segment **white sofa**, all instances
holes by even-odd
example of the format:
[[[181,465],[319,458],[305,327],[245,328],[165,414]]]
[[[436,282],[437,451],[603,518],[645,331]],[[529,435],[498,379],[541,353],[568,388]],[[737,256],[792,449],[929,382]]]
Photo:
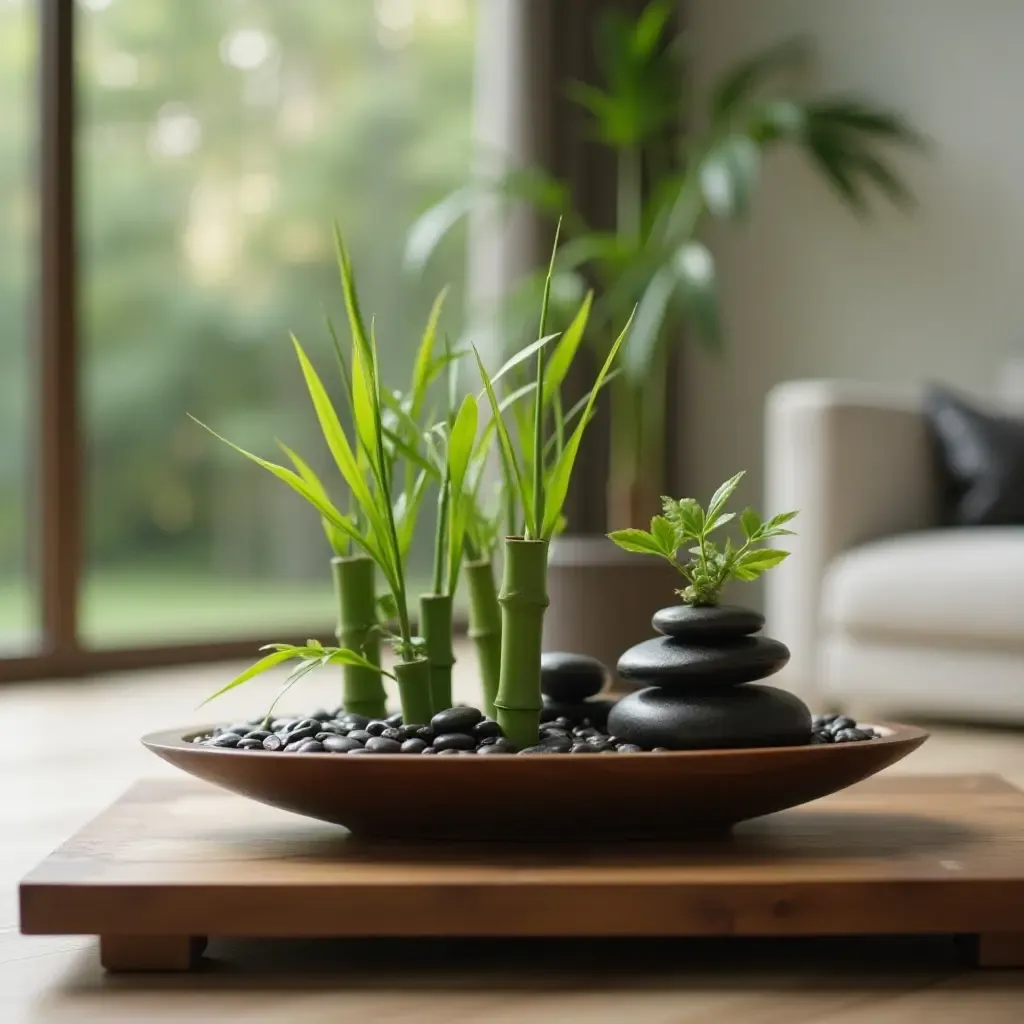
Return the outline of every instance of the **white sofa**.
[[[931,443],[917,395],[892,392],[873,385],[833,381],[800,381],[780,385],[769,396],[766,414],[766,512],[800,509],[789,559],[766,576],[768,632],[789,645],[793,658],[778,680],[816,708],[868,707],[883,712],[1024,723],[1024,527],[939,528],[937,487]]]

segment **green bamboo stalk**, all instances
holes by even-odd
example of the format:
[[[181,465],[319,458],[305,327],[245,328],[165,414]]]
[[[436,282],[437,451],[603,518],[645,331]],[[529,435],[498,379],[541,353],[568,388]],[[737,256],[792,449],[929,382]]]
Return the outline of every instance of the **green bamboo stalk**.
[[[499,599],[501,607],[501,662],[498,692],[495,702],[496,717],[505,734],[516,746],[523,748],[537,744],[541,706],[540,671],[543,620],[548,601],[546,582],[548,551],[548,541],[506,538],[503,579]]]
[[[420,596],[420,631],[426,642],[426,653],[429,666],[429,680],[431,703],[433,714],[452,707],[452,667],[455,661],[452,645],[452,609],[453,601],[451,595],[433,594]],[[420,724],[428,724],[428,718],[421,720]]]
[[[411,724],[427,724],[433,715],[430,688],[430,664],[425,658],[413,661],[401,661],[395,664],[394,669],[400,695],[403,720]]]
[[[465,564],[465,575],[469,591],[470,607],[468,635],[474,643],[477,652],[483,697],[483,712],[490,718],[495,718],[496,712],[494,703],[498,692],[500,672],[501,646],[501,613],[495,581],[493,562],[489,559],[470,561]]]
[[[338,626],[336,634],[340,646],[360,653],[373,664],[380,665],[380,641],[373,628],[376,624],[376,566],[368,556],[332,557],[332,568],[338,608]],[[350,665],[342,665],[343,703],[345,710],[377,719],[386,717],[386,696],[381,675],[366,668]]]

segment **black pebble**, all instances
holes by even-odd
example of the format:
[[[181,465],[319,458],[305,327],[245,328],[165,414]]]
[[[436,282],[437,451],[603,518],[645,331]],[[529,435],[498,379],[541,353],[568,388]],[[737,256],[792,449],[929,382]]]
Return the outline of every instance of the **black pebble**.
[[[568,754],[570,750],[570,744],[558,745],[553,745],[546,744],[525,748],[519,754]]]
[[[504,737],[500,737],[493,740],[488,739],[478,748],[478,752],[482,752],[493,746],[498,748],[498,750],[508,753],[517,753],[517,748],[511,741]]]
[[[241,737],[243,736],[253,728],[252,723],[244,723],[238,723],[222,728],[221,732],[228,733],[234,733]]]
[[[372,755],[374,753],[372,751],[368,750],[364,747],[358,747],[358,748],[348,751],[348,756],[357,755],[364,755],[368,754]]]
[[[372,737],[371,733],[364,729],[356,729],[349,732],[348,737],[364,743]]]
[[[430,745],[436,737],[434,730],[429,726],[423,726],[415,730],[414,735]]]
[[[421,751],[421,754],[426,755],[435,755],[439,752],[431,746],[427,746],[426,748]]]
[[[505,755],[513,753],[513,750],[509,747],[496,742],[480,746],[476,752],[480,755]]]
[[[262,745],[265,751],[281,751],[285,745],[283,738],[275,734],[272,734],[264,739]]]
[[[287,732],[286,737],[289,744],[297,742],[307,738],[312,738],[321,731],[319,722],[306,720],[298,724]]]
[[[484,719],[472,727],[471,732],[473,736],[480,740],[491,738],[496,738],[502,736],[502,731],[497,722],[489,719]]]
[[[325,750],[332,753],[347,753],[357,749],[362,749],[362,743],[349,737],[335,736],[328,736],[321,741]]]
[[[393,739],[378,736],[373,737],[366,741],[365,750],[378,754],[388,754],[401,752],[401,744]]]
[[[314,719],[321,722],[331,719],[333,715],[323,708],[319,708],[311,713],[309,717],[310,719]]]
[[[628,743],[621,743],[616,747],[617,753],[631,753],[642,752],[643,748],[636,744]]]
[[[383,738],[394,740],[400,742],[406,738],[401,732],[400,728],[388,726],[379,734]]]
[[[365,730],[372,736],[380,736],[388,726],[385,722],[378,720],[372,720],[365,726]]]
[[[453,707],[443,710],[432,717],[430,725],[438,735],[449,733],[461,733],[469,731],[483,719],[483,715],[476,708],[468,707]]]
[[[438,750],[435,749],[438,756],[450,755],[457,756],[464,752],[453,748],[449,748]]]
[[[323,734],[343,735],[348,731],[345,727],[335,722],[329,721],[321,723],[320,731],[317,735],[318,740]]]
[[[233,732],[227,732],[214,737],[209,743],[211,746],[223,748],[235,748],[241,739],[240,735]]]
[[[471,750],[476,748],[476,740],[469,734],[458,732],[450,732],[438,736],[434,741],[433,746],[440,752],[447,750]]]
[[[417,754],[423,752],[427,745],[423,740],[416,738],[410,738],[403,741],[400,747],[401,753],[406,754]]]
[[[261,741],[265,739],[271,734],[269,730],[261,729],[254,729],[245,734],[244,739],[255,739]]]
[[[323,744],[315,739],[306,739],[299,744],[297,753],[320,753],[325,751]]]
[[[577,728],[573,730],[573,735],[578,738],[583,739],[602,737],[604,734],[598,729],[591,727],[585,727],[581,728]]]
[[[589,742],[595,752],[601,753],[612,752],[616,752],[616,745],[608,740],[602,740],[596,739]]]
[[[595,746],[584,741],[576,743],[571,748],[570,753],[575,754],[592,754],[597,752]]]
[[[345,712],[342,717],[348,723],[354,728],[361,729],[365,728],[371,721],[369,717],[356,713]]]
[[[389,716],[384,720],[386,725],[393,727],[400,727],[403,723],[403,717],[401,713],[396,713]]]
[[[242,738],[237,744],[235,749],[246,750],[262,750],[263,748],[262,741],[258,739]]]
[[[852,719],[846,716],[838,716],[831,721],[828,726],[831,731],[835,733],[843,730],[856,728],[856,722]]]
[[[599,693],[605,684],[606,668],[602,663],[588,656],[565,652],[547,652],[541,655],[541,692],[552,701],[569,704],[578,703]]]

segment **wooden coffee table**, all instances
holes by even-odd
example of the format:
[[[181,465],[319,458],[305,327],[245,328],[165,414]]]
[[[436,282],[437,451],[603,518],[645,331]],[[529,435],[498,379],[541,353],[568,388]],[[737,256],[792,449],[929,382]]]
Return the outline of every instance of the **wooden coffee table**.
[[[981,966],[1024,966],[1024,793],[994,775],[877,777],[813,804],[739,825],[731,838],[712,842],[565,845],[418,843],[360,840],[338,828],[265,807],[188,778],[139,782],[102,815],[50,856],[21,882],[21,929],[26,934],[99,934],[102,964],[109,970],[186,970],[196,962],[207,937],[512,936],[760,936],[949,934],[974,936]]]

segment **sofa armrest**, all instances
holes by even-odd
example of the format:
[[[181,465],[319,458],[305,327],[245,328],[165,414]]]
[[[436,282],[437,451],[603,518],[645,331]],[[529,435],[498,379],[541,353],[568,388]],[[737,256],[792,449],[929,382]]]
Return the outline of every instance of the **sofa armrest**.
[[[887,390],[884,386],[840,381],[794,381],[777,386],[769,395],[766,408],[766,513],[800,509],[795,525],[798,535],[787,539],[793,556],[766,576],[766,611],[771,632],[790,647],[792,658],[780,681],[807,700],[813,697],[816,689],[820,597],[823,577],[830,562],[844,550],[869,540],[934,525],[937,512],[937,490],[930,439],[919,396]]]

